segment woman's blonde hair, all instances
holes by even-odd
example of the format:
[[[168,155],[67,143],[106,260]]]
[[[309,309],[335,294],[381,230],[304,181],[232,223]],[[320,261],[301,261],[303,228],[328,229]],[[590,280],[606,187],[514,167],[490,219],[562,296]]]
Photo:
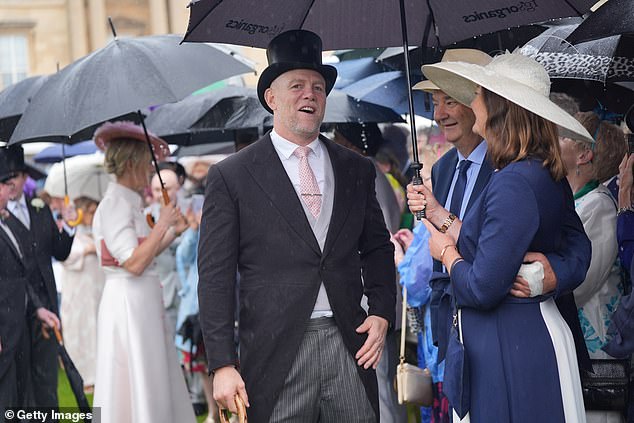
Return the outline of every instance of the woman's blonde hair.
[[[528,157],[535,157],[541,159],[544,167],[548,169],[552,177],[557,181],[565,177],[566,173],[559,146],[557,126],[553,123],[488,90],[481,88],[484,101],[487,111],[487,118],[486,127],[488,146],[488,153],[495,167],[500,169],[513,162],[522,160]]]
[[[113,174],[117,177],[121,177],[125,173],[127,161],[134,165],[147,162],[149,163],[150,155],[147,144],[131,138],[117,138],[109,141],[105,154],[104,165],[106,172]]]
[[[625,134],[619,127],[606,121],[602,121],[594,112],[580,112],[574,115],[579,121],[588,131],[596,141],[594,145],[580,141],[576,141],[587,149],[592,149],[593,153],[592,163],[593,165],[593,179],[602,183],[619,173],[619,166],[627,149]]]

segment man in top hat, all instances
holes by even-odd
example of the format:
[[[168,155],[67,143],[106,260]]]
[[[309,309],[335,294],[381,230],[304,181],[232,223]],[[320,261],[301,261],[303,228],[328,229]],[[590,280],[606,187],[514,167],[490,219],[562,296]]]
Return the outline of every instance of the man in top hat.
[[[25,250],[18,235],[13,232],[6,222],[8,215],[6,208],[11,190],[14,174],[10,169],[5,147],[0,149],[0,257],[2,257],[2,266],[0,266],[0,411],[4,415],[4,408],[23,405],[19,397],[18,382],[21,373],[18,369],[18,356],[21,351],[22,337],[26,334],[25,309],[27,267],[24,254]]]
[[[214,396],[221,406],[235,411],[234,397],[237,393],[249,405],[250,422],[315,421],[375,422],[379,419],[375,370],[382,353],[386,331],[395,318],[395,278],[393,250],[375,194],[373,163],[318,134],[326,106],[326,97],[334,85],[337,70],[321,63],[321,39],[314,33],[296,29],[274,37],[267,50],[269,64],[258,81],[260,103],[273,114],[274,128],[258,141],[212,167],[208,175],[199,249],[199,288],[200,316],[210,370],[214,373]],[[236,269],[239,273],[239,361],[234,340]],[[367,313],[359,305],[364,292],[368,298],[369,309]]]
[[[24,153],[21,146],[15,145],[7,148],[6,152],[11,170],[15,175],[11,180],[10,200],[8,204],[10,215],[7,221],[19,239],[24,240],[25,247],[30,266],[27,289],[29,297],[27,324],[30,332],[30,361],[31,385],[33,392],[33,405],[39,407],[57,407],[57,344],[53,333],[48,331],[54,327],[60,328],[59,312],[56,285],[51,262],[52,257],[61,262],[68,257],[72,246],[74,231],[66,222],[74,220],[77,213],[70,207],[64,206],[62,213],[64,220],[64,228],[60,230],[49,207],[39,198],[27,198],[23,190],[27,179],[27,169],[24,163]]]

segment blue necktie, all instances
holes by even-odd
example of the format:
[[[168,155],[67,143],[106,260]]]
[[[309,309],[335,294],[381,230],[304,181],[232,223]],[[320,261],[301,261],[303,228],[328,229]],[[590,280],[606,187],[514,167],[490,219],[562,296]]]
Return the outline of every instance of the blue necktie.
[[[450,212],[454,214],[458,217],[460,217],[460,213],[463,201],[467,180],[467,171],[470,166],[472,162],[466,159],[464,159],[459,163],[458,176],[452,195],[450,206]]]

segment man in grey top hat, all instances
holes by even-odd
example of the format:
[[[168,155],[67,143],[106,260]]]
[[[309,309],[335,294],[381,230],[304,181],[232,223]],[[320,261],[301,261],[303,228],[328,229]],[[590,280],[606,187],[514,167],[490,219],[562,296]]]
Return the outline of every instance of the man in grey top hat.
[[[374,422],[378,420],[377,382],[374,369],[381,358],[386,332],[395,317],[395,276],[393,250],[375,194],[373,165],[368,159],[337,145],[319,134],[327,97],[334,84],[337,70],[321,63],[321,39],[314,33],[296,29],[276,36],[267,49],[269,65],[260,76],[257,93],[263,106],[274,115],[274,129],[252,145],[212,167],[208,175],[199,249],[199,294],[201,322],[210,370],[214,373],[214,396],[221,406],[235,411],[234,396],[239,395],[250,407],[248,413],[251,422],[308,421]],[[239,361],[234,339],[236,269],[239,273]],[[369,309],[367,315],[360,305],[363,292],[368,296]]]

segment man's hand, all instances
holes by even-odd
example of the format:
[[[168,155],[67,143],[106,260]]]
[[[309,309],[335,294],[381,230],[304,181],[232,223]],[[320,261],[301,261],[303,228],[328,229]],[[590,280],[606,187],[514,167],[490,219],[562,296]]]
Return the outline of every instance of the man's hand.
[[[237,408],[235,402],[235,398],[236,394],[240,396],[246,406],[249,407],[248,396],[246,390],[245,384],[238,371],[232,366],[226,366],[218,369],[214,372],[213,379],[213,395],[214,399],[218,404],[221,409],[227,409],[237,415]]]
[[[547,294],[551,292],[556,288],[557,282],[556,276],[549,261],[543,254],[536,252],[528,252],[523,259],[525,263],[539,262],[543,265],[544,269],[543,290],[543,294]],[[510,291],[510,294],[516,297],[523,298],[530,298],[530,288],[527,281],[523,278],[517,275],[515,281]]]
[[[45,329],[57,328],[59,330],[61,327],[59,319],[54,313],[50,311],[43,307],[41,307],[36,310],[36,315],[43,325]]]
[[[382,354],[385,342],[386,334],[388,326],[388,321],[382,317],[370,315],[365,320],[356,330],[357,333],[367,333],[368,337],[363,345],[356,354],[355,357],[359,366],[363,366],[366,370],[370,367],[376,369]]]

